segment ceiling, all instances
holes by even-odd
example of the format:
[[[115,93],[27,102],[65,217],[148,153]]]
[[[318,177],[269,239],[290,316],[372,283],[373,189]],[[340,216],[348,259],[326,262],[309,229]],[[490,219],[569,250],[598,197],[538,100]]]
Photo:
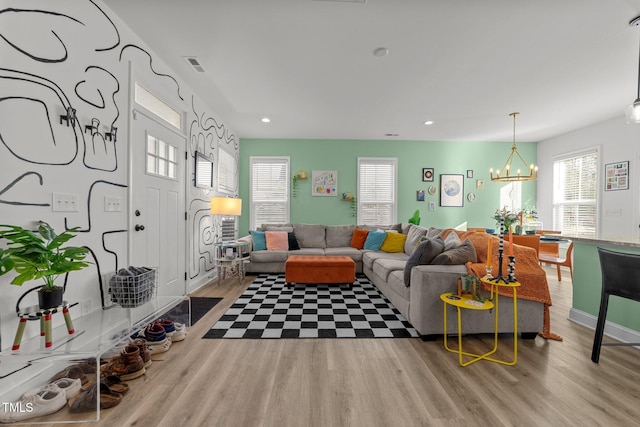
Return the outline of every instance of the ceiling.
[[[285,138],[421,140],[510,141],[513,135],[511,112],[518,111],[517,141],[539,141],[624,114],[624,108],[637,97],[640,28],[628,26],[628,22],[640,14],[640,0],[439,0],[341,0],[103,0],[241,138]],[[206,73],[196,73],[185,57],[196,56]],[[389,50],[388,56],[378,57],[372,53],[381,46]],[[270,117],[271,123],[261,123],[262,117]],[[427,120],[435,121],[430,127],[422,124]]]

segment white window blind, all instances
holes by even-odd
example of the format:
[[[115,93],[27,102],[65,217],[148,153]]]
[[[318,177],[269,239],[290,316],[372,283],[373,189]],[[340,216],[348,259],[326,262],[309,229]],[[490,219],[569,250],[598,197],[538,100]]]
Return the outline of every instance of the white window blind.
[[[597,187],[598,183],[597,174],[597,150],[590,151],[577,154],[554,161],[553,224],[553,229],[560,230],[565,234],[595,235],[597,220]]]
[[[220,148],[219,150],[218,163],[218,191],[223,193],[235,195],[237,191],[238,177],[238,171],[236,158],[230,153],[225,150]]]
[[[289,157],[273,157],[251,156],[250,161],[250,227],[253,231],[265,223],[289,223]]]
[[[182,119],[181,113],[173,108],[168,104],[136,82],[134,88],[134,101],[141,106],[158,116],[162,120],[178,129],[181,129]]]
[[[358,158],[358,187],[357,202],[358,206],[357,219],[358,224],[367,225],[390,225],[396,223],[397,213],[397,158],[363,158]]]

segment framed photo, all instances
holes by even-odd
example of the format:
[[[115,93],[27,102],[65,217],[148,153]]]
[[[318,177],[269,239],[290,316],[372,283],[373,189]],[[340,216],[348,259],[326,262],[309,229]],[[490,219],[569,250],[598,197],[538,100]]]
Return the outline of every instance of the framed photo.
[[[435,202],[429,202],[428,205],[428,210],[431,211],[435,211],[436,205],[435,207]]]
[[[425,190],[418,190],[417,193],[417,201],[425,202]]]
[[[467,178],[473,178],[474,174],[473,170],[467,170],[466,175],[467,173]]]
[[[471,192],[467,194],[467,200],[470,202],[475,202],[476,198],[476,194]]]
[[[423,168],[422,171],[422,181],[425,182],[433,182],[434,180],[434,168]]]
[[[462,207],[464,202],[464,176],[461,174],[440,174],[440,206],[445,207]]]
[[[312,170],[312,196],[337,196],[337,183],[338,175],[337,171],[320,171]]]
[[[479,189],[484,189],[484,181],[483,179],[479,179],[477,180],[476,181],[476,188]]]
[[[605,191],[625,190],[629,189],[629,161],[622,161],[624,162],[613,163],[605,165]]]
[[[429,195],[435,195],[437,191],[437,187],[432,185],[428,187],[428,191]]]

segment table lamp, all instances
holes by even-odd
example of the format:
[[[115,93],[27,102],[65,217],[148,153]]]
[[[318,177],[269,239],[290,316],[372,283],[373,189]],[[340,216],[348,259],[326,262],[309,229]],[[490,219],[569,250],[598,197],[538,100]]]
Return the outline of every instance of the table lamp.
[[[212,197],[210,203],[210,208],[211,214],[222,217],[231,216],[240,216],[242,211],[242,201],[240,198],[218,197]],[[222,241],[222,236],[217,236],[216,242]],[[221,230],[221,226],[219,229]]]

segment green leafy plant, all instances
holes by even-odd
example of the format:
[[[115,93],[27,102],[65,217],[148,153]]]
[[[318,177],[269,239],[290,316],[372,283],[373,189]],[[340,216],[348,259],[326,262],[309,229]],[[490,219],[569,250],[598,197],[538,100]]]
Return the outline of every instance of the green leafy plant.
[[[462,276],[462,280],[464,287],[465,292],[471,294],[473,299],[480,302],[484,302],[488,300],[480,295],[481,283],[480,279],[477,275],[473,274],[467,274]]]
[[[18,226],[6,225],[0,225],[0,236],[8,241],[6,250],[0,249],[0,276],[15,270],[16,275],[10,283],[19,286],[30,280],[42,279],[44,283],[43,290],[48,291],[56,288],[55,282],[58,276],[87,267],[90,263],[83,261],[88,252],[88,248],[71,246],[62,247],[66,242],[75,237],[74,232],[79,228],[73,228],[60,234],[56,234],[49,224],[40,220],[37,233]]]
[[[492,218],[496,221],[496,226],[499,227],[500,221],[503,217],[504,221],[504,231],[508,231],[512,224],[519,222],[519,214],[515,212],[508,211],[506,207],[501,210],[496,210]]]

